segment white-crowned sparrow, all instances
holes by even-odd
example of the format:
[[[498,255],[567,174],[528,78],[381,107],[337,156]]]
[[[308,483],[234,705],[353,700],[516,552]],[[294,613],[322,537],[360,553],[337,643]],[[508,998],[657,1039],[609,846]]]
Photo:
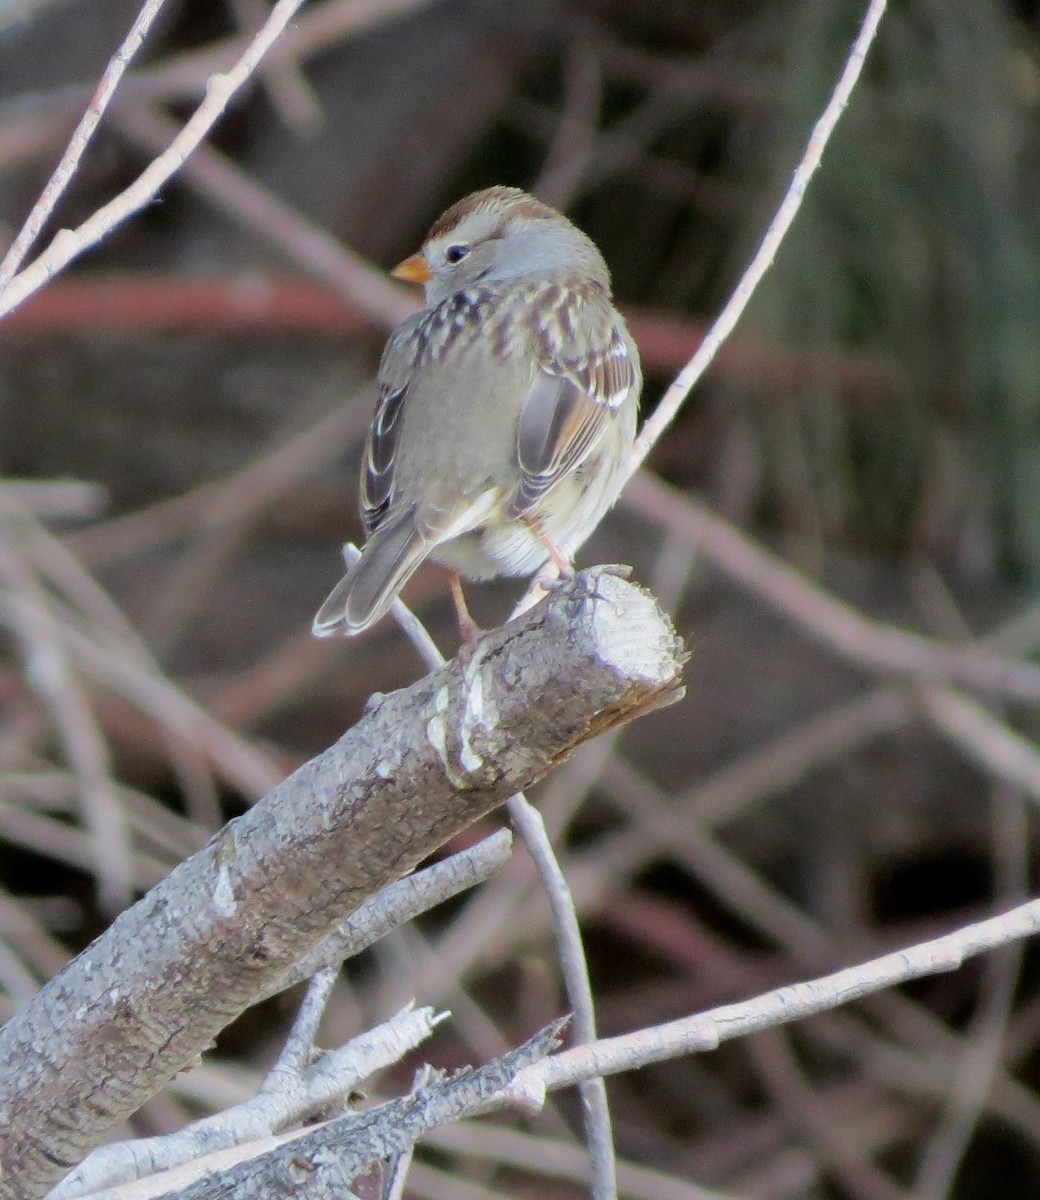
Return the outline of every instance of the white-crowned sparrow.
[[[616,499],[624,480],[634,437],[641,375],[637,349],[612,301],[609,270],[594,243],[561,214],[516,188],[494,187],[466,197],[447,210],[432,226],[420,251],[395,268],[395,277],[425,284],[426,308],[398,326],[385,347],[378,374],[379,395],[365,450],[360,483],[361,512],[368,539],[357,562],[323,604],[314,621],[315,635],[357,634],[379,619],[421,562],[428,556],[450,568],[464,632],[468,626],[457,574],[473,579],[529,575],[551,559],[562,573],[569,571],[572,556]]]

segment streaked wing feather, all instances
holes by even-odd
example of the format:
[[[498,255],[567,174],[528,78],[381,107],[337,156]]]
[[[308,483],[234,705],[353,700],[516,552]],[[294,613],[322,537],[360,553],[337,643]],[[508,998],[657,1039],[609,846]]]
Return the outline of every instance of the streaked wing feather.
[[[558,357],[543,364],[523,404],[518,425],[516,451],[520,481],[509,506],[512,516],[523,516],[561,478],[580,465],[595,444],[608,421],[612,420],[639,376],[620,330],[612,322],[604,331],[602,347],[587,346],[584,354],[573,359]]]
[[[400,325],[389,338],[383,353],[377,377],[379,393],[365,447],[360,480],[360,510],[366,533],[370,536],[384,522],[393,500],[395,464],[398,443],[403,423],[402,416],[409,388],[423,343],[422,328],[428,313],[419,313]]]
[[[361,514],[366,531],[369,535],[379,527],[389,508],[393,489],[393,474],[395,451],[401,425],[400,416],[408,388],[406,384],[398,387],[382,386],[366,442],[360,486],[360,500]]]

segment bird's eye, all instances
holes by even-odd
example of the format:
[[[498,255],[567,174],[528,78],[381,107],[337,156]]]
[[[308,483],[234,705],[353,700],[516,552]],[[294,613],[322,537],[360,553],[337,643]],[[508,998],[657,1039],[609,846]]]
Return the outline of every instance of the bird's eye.
[[[445,256],[448,263],[453,265],[459,263],[470,251],[470,247],[465,244],[454,244],[447,248]]]

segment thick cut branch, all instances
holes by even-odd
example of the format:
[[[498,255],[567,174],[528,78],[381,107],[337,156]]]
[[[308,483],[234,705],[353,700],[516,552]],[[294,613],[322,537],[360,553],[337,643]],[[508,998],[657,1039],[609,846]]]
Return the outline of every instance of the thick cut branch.
[[[29,1200],[42,1194],[148,1097],[199,1056],[219,1030],[274,984],[322,937],[383,886],[407,872],[455,833],[543,775],[585,740],[679,696],[683,647],[650,596],[607,570],[586,571],[517,620],[487,636],[472,653],[393,695],[373,697],[361,721],[328,750],[307,763],[128,910],[0,1031],[0,1060],[7,1068],[0,1086],[0,1199]]]

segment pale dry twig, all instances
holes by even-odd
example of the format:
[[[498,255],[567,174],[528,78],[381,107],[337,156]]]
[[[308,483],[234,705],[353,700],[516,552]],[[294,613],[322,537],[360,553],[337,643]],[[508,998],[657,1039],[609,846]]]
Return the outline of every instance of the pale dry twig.
[[[75,229],[62,229],[42,253],[28,266],[11,278],[0,297],[0,317],[4,316],[71,262],[109,233],[120,223],[149,203],[207,134],[225,110],[231,99],[252,75],[269,46],[274,42],[302,4],[304,0],[277,0],[268,20],[230,70],[209,79],[204,99],[161,156],[155,159],[135,181]]]
[[[71,179],[127,67],[140,47],[152,24],[164,5],[165,0],[145,0],[126,37],[107,67],[86,112],[77,127],[64,154],[0,264],[0,298],[4,292]]]

